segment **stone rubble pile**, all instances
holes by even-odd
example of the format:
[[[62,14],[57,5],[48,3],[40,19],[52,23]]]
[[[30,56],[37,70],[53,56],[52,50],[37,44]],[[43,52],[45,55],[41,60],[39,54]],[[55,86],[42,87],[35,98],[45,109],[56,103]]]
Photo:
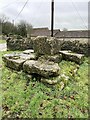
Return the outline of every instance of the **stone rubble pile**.
[[[45,37],[38,37],[40,36],[36,37],[33,43],[34,47],[32,48],[35,50],[28,49],[30,50],[26,50],[21,53],[17,53],[7,54],[2,57],[4,62],[6,66],[10,68],[18,71],[22,70],[26,73],[30,75],[34,75],[35,74],[40,76],[41,80],[41,82],[47,83],[51,85],[55,84],[59,82],[60,82],[61,78],[60,68],[58,63],[60,63],[62,59],[69,60],[77,63],[80,64],[83,62],[84,55],[80,54],[73,53],[70,51],[61,51],[60,45],[57,39],[55,38],[49,37],[51,38]]]

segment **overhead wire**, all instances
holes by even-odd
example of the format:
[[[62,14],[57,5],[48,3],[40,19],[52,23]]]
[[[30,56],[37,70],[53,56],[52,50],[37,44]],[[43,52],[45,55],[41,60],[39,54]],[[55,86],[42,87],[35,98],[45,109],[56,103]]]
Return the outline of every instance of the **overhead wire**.
[[[71,0],[72,4],[74,7],[74,8],[76,11],[82,22],[85,28],[88,29],[88,28],[85,23],[83,19],[78,10],[74,2],[72,1],[74,0]]]
[[[37,9],[38,7],[38,11],[42,11],[39,9],[42,9],[43,5],[43,3],[42,1],[39,5],[38,3]],[[32,23],[37,23],[38,19],[36,19],[33,17],[29,19],[32,21],[34,22]],[[26,5],[31,6],[29,4]]]
[[[77,14],[75,8],[73,12],[74,13],[77,18]],[[83,26],[79,24],[78,27],[80,27],[80,29],[83,29]],[[72,6],[72,3],[71,4]],[[84,27],[85,27],[85,26],[84,25]]]
[[[18,14],[15,18],[14,21],[17,19],[24,9],[27,4],[29,0],[27,0],[22,8]]]

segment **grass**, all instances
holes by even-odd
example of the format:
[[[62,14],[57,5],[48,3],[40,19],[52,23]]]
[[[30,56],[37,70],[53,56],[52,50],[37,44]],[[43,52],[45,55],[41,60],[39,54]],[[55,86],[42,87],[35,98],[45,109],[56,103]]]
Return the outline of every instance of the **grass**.
[[[0,44],[5,43],[6,43],[6,40],[0,40]]]
[[[59,65],[61,68],[61,73],[66,75],[70,77],[69,78],[68,82],[67,82],[63,80],[63,82],[66,82],[63,90],[60,90],[60,84],[58,84],[54,86],[49,86],[42,83],[36,80],[35,78],[33,79],[28,78],[26,74],[22,72],[23,71],[17,72],[15,71],[5,67],[3,63],[2,70],[2,96],[3,94],[2,103],[2,109],[3,107],[2,116],[4,118],[86,118],[87,120],[88,116],[88,111],[89,107],[88,102],[88,58],[85,58],[84,63],[79,66],[75,63],[74,62],[66,61],[63,60]],[[77,67],[79,69],[75,75],[74,71]],[[2,55],[1,51],[0,53],[0,57]],[[7,52],[3,52],[4,55]],[[0,59],[0,65],[2,61]]]

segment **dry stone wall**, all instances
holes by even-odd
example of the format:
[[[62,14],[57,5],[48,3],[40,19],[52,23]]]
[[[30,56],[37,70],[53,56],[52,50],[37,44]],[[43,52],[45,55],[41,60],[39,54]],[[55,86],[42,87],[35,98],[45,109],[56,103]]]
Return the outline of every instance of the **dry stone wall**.
[[[7,40],[7,50],[21,50],[32,49],[33,48],[33,44],[32,39],[28,38],[24,38],[20,37],[16,38],[12,37],[9,37]]]
[[[56,54],[56,51],[57,53],[58,49],[65,50],[70,50],[74,52],[81,53],[79,54],[84,54],[88,56],[88,52],[90,48],[90,43],[88,41],[90,40],[87,38],[56,38],[58,39],[54,38],[52,41],[52,38],[49,38],[46,43],[47,36],[46,38],[45,36],[43,40],[43,35],[42,37],[38,36],[39,37],[34,38],[36,37],[29,38],[15,37],[9,37],[7,40],[7,49],[10,50],[22,50],[33,49],[39,53],[40,52],[42,54],[51,54],[51,52]],[[55,48],[53,51],[53,47]],[[43,46],[40,45],[43,44]],[[33,41],[35,40],[36,42]]]
[[[61,49],[62,50],[70,50],[77,53],[86,55],[87,56],[88,56],[88,52],[90,48],[90,46],[89,39],[87,38],[60,38],[62,39],[58,39],[60,43]]]

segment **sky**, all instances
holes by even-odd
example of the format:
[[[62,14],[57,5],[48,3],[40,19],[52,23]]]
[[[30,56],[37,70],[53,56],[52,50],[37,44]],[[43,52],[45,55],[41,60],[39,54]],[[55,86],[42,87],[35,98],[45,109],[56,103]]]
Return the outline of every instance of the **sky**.
[[[14,21],[14,25],[15,24],[19,23],[20,20],[24,20],[29,23],[32,24],[33,27],[36,28],[48,27],[50,30],[51,26],[51,1],[53,0],[29,0],[28,1],[25,7],[21,13],[20,12],[25,4],[25,3],[27,0],[0,0],[0,16],[4,15],[8,17],[11,22]],[[54,0],[55,1],[54,10],[54,29],[59,29],[64,30],[62,29],[67,28],[69,30],[83,30],[88,29],[88,0]]]

